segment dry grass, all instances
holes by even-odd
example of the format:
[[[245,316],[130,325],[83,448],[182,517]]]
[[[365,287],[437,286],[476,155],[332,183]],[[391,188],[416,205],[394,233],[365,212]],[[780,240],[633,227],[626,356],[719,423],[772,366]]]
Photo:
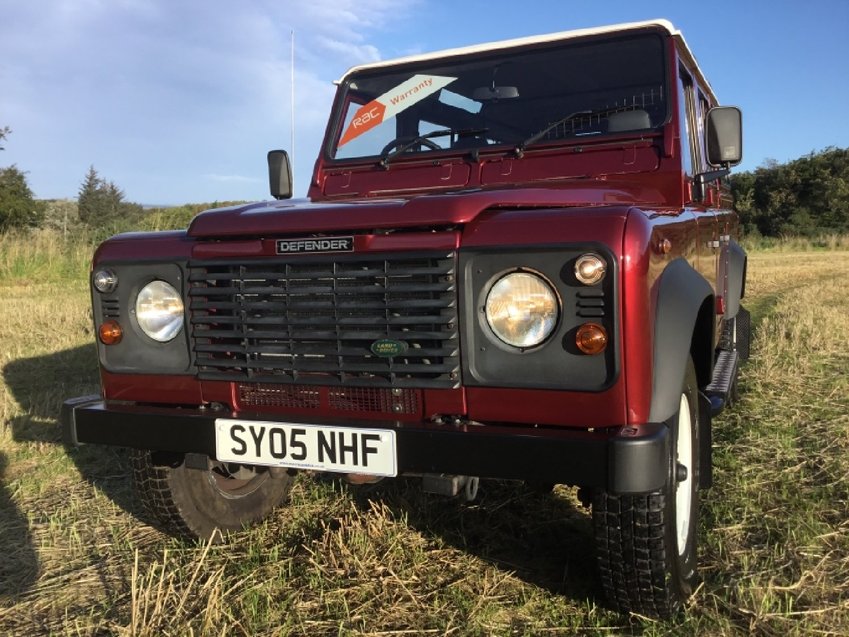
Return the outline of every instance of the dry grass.
[[[0,307],[0,547],[0,635],[556,635],[560,634],[741,635],[849,634],[849,380],[849,251],[766,252],[751,255],[748,297],[756,319],[757,339],[738,408],[716,421],[716,486],[705,495],[702,549],[705,579],[686,618],[668,623],[621,617],[605,610],[595,577],[588,517],[568,488],[544,496],[512,483],[483,483],[479,500],[470,505],[421,494],[412,479],[351,488],[333,479],[299,476],[289,505],[259,527],[214,546],[186,544],[161,535],[136,517],[123,451],[95,447],[67,450],[59,443],[58,412],[63,398],[97,391],[97,374],[84,276],[27,277],[5,269],[0,284],[4,302]]]

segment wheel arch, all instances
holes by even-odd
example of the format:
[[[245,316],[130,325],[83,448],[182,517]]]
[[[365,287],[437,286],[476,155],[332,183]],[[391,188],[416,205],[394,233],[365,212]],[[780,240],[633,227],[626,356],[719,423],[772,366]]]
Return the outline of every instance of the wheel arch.
[[[709,384],[713,364],[715,311],[714,306],[714,292],[710,285],[686,260],[679,258],[668,265],[658,282],[653,345],[652,390],[649,418],[649,422],[665,422],[675,414],[679,405],[681,383],[685,373],[688,358],[692,357],[696,370],[699,388]]]
[[[727,282],[725,314],[726,319],[734,318],[737,314],[741,304],[741,300],[745,295],[745,288],[747,272],[747,255],[744,249],[735,241],[731,241],[728,248]]]

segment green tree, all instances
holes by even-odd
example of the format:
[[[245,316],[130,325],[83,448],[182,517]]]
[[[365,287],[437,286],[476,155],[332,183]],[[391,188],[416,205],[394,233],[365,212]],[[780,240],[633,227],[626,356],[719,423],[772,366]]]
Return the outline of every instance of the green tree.
[[[13,165],[9,167],[0,169],[0,232],[15,227],[31,227],[38,226],[43,218],[44,206],[39,202],[35,201],[33,194],[27,183],[25,173]]]
[[[38,226],[43,217],[44,213],[44,205],[35,200],[27,182],[25,173],[13,165],[8,167],[0,169],[0,231],[15,227]],[[0,129],[0,142],[6,140],[12,131],[7,125]],[[0,146],[0,150],[4,150],[4,146]]]
[[[125,193],[113,182],[108,182],[99,176],[95,168],[91,165],[78,192],[78,213],[80,221],[90,227],[108,227],[117,230],[130,228],[140,220],[143,210],[140,205],[124,201]]]
[[[828,148],[782,164],[770,159],[754,171],[733,175],[731,183],[745,231],[766,236],[795,235],[813,236],[825,233],[849,233],[849,149]]]

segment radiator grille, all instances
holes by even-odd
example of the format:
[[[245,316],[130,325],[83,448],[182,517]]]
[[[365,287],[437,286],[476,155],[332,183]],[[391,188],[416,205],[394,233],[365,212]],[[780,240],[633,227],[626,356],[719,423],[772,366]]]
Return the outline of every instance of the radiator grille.
[[[434,255],[338,256],[331,261],[313,257],[222,262],[198,261],[190,263],[190,319],[195,360],[200,379],[370,387],[455,387],[459,383],[459,362],[454,253]],[[397,341],[401,352],[392,356],[377,356],[371,346],[383,339]]]

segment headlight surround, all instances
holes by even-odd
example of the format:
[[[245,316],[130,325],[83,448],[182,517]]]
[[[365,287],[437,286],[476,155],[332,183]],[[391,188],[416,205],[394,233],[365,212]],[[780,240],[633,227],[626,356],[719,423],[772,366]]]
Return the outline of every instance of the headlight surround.
[[[497,338],[508,345],[521,349],[534,347],[543,343],[554,331],[559,317],[560,303],[553,287],[542,277],[536,274],[524,271],[515,271],[500,278],[489,290],[485,304],[485,315],[487,323]]]
[[[155,280],[145,286],[138,294],[135,305],[136,319],[140,328],[149,338],[162,343],[173,340],[182,330],[184,315],[184,305],[181,296],[174,287],[162,280]]]

